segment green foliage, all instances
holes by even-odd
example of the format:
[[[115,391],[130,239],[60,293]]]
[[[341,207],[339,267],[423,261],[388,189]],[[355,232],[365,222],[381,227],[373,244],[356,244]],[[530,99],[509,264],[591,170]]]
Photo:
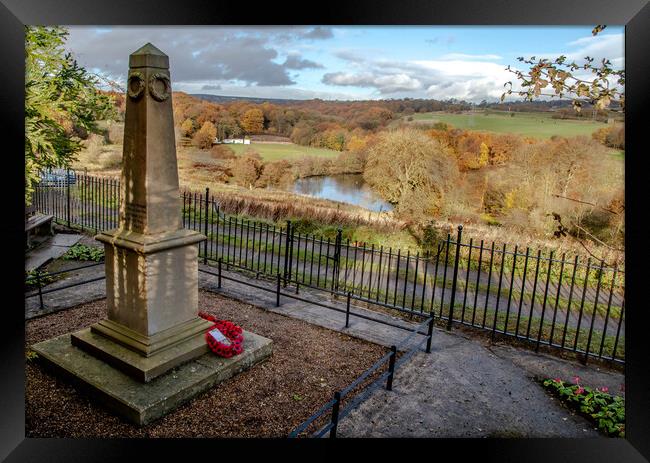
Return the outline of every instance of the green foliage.
[[[32,361],[38,358],[39,357],[37,353],[34,351],[30,349],[25,352],[25,356],[26,360],[31,361]]]
[[[421,241],[420,246],[422,250],[431,254],[436,254],[438,244],[445,239],[444,233],[439,229],[435,227],[433,223],[427,223],[423,228]]]
[[[618,396],[609,395],[607,388],[595,389],[579,384],[579,377],[574,377],[575,384],[567,384],[559,378],[543,380],[543,385],[555,394],[568,405],[593,420],[601,431],[612,437],[625,437],[625,398]]]
[[[64,45],[69,31],[62,27],[26,26],[25,132],[25,174],[26,186],[25,195],[26,203],[30,204],[34,185],[38,180],[39,170],[50,167],[68,167],[81,148],[79,135],[97,131],[95,120],[105,119],[113,114],[114,108],[111,98],[97,90],[97,79],[77,64],[70,54],[65,52]]]
[[[62,259],[67,260],[92,261],[99,262],[104,259],[104,250],[100,248],[96,248],[81,244],[76,244],[67,251],[62,257]]]
[[[43,287],[50,283],[54,281],[54,278],[48,274],[48,272],[37,269],[33,269],[25,273],[25,281],[26,289],[29,290],[38,288],[40,282],[40,287]]]
[[[291,226],[296,233],[305,234],[314,234],[320,228],[320,224],[318,224],[315,220],[307,218],[302,217],[292,218]]]

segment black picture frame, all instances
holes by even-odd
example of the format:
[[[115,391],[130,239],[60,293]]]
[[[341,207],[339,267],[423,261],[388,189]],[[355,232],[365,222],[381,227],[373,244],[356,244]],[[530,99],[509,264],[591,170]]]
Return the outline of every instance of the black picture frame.
[[[642,224],[644,200],[647,196],[641,134],[645,128],[641,117],[649,102],[650,6],[646,0],[602,0],[490,1],[472,0],[436,1],[417,0],[387,1],[358,0],[353,2],[335,0],[320,4],[313,2],[297,4],[273,2],[262,4],[197,0],[190,2],[115,0],[100,2],[96,0],[3,0],[0,9],[2,115],[4,167],[1,184],[3,203],[2,237],[5,271],[2,281],[3,297],[0,342],[0,458],[9,461],[128,461],[132,459],[165,460],[178,449],[188,458],[246,458],[254,448],[283,458],[301,450],[306,458],[323,446],[333,446],[329,458],[338,458],[359,444],[364,444],[364,458],[369,458],[368,450],[380,456],[393,449],[407,458],[439,458],[511,461],[614,461],[640,462],[650,460],[650,414],[649,349],[645,330],[650,321],[641,301],[644,288],[641,278],[648,253],[643,241],[647,234]],[[157,439],[153,440],[25,439],[24,315],[23,282],[23,224],[24,158],[18,155],[24,142],[24,28],[26,24],[95,25],[273,25],[389,25],[625,25],[626,109],[626,160],[625,164],[626,228],[626,306],[633,308],[626,313],[626,439],[493,439],[473,440],[443,439],[411,441],[381,440],[292,441],[280,440],[230,441]]]

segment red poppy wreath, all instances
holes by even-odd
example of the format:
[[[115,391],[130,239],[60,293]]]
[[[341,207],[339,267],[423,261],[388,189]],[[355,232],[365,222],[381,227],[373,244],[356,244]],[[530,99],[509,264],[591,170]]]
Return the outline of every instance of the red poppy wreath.
[[[243,352],[243,332],[241,327],[228,320],[220,320],[211,315],[200,311],[199,316],[213,323],[211,327],[205,334],[206,339],[209,349],[221,357],[228,358]]]

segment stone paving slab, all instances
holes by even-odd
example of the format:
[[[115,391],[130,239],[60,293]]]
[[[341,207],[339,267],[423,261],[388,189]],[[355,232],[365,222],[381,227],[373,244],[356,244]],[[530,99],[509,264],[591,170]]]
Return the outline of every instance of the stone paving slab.
[[[200,393],[267,359],[272,353],[272,341],[266,338],[244,330],[244,353],[227,359],[216,356],[210,352],[194,360],[184,364],[147,383],[141,383],[71,344],[71,335],[67,334],[33,345],[32,349],[39,355],[39,361],[49,368],[66,377],[78,387],[90,393],[105,406],[138,425],[144,425],[166,414]]]
[[[36,248],[29,251],[25,257],[25,271],[30,271],[35,269],[52,260],[57,259],[63,255],[73,246],[82,239],[83,235],[77,234],[58,234],[44,242]]]
[[[80,234],[60,233],[55,235],[52,239],[51,244],[53,246],[59,246],[72,247],[82,239],[85,235]]]

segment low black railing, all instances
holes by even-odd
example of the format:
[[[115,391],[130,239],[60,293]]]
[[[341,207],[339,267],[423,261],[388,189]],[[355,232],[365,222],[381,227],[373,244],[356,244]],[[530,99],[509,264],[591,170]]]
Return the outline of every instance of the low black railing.
[[[43,298],[46,294],[86,284],[106,279],[105,274],[100,276],[85,280],[77,281],[63,285],[59,285],[54,287],[46,288],[48,280],[56,276],[101,265],[105,265],[103,261],[95,263],[58,271],[52,272],[43,272],[37,269],[32,274],[28,274],[25,279],[25,287],[28,291],[24,299],[28,299],[39,296],[39,310],[43,311],[46,307]],[[28,288],[33,285],[37,286],[34,289]]]
[[[218,202],[207,188],[204,193],[185,191],[181,193],[183,226],[204,233],[209,238],[199,246],[199,254],[204,263],[220,261],[229,269],[251,272],[258,277],[275,278],[280,274],[282,286],[307,287],[411,316],[432,314],[450,329],[456,324],[488,332],[493,338],[499,335],[525,341],[537,350],[542,346],[573,352],[585,362],[591,357],[622,364],[625,358],[624,341],[625,327],[624,270],[593,259],[550,253],[492,242],[464,240],[461,226],[453,238],[450,233],[431,250],[416,253],[351,241],[340,228],[327,237],[302,232],[296,223],[289,221],[282,227],[261,221],[229,215],[220,210]],[[87,231],[97,231],[117,227],[120,192],[119,181],[77,174],[75,183],[62,186],[37,186],[33,201],[40,212],[54,214],[56,222]]]
[[[303,422],[292,430],[288,436],[290,438],[298,437],[320,418],[324,416],[331,410],[329,422],[325,424],[310,435],[318,439],[328,433],[330,438],[336,438],[339,422],[366,400],[373,391],[380,387],[385,379],[385,389],[392,392],[395,372],[397,368],[411,358],[422,346],[426,340],[426,353],[431,353],[431,346],[433,322],[433,316],[429,318],[413,329],[410,334],[397,345],[391,346],[390,351],[378,360],[351,383],[343,389],[335,392],[333,398]],[[363,387],[356,396],[343,406],[343,399],[357,388],[373,374],[377,371],[388,362],[386,370]],[[398,349],[411,341],[417,334],[425,334],[424,338],[413,346],[397,360]],[[421,329],[427,324],[428,332],[421,333]]]

